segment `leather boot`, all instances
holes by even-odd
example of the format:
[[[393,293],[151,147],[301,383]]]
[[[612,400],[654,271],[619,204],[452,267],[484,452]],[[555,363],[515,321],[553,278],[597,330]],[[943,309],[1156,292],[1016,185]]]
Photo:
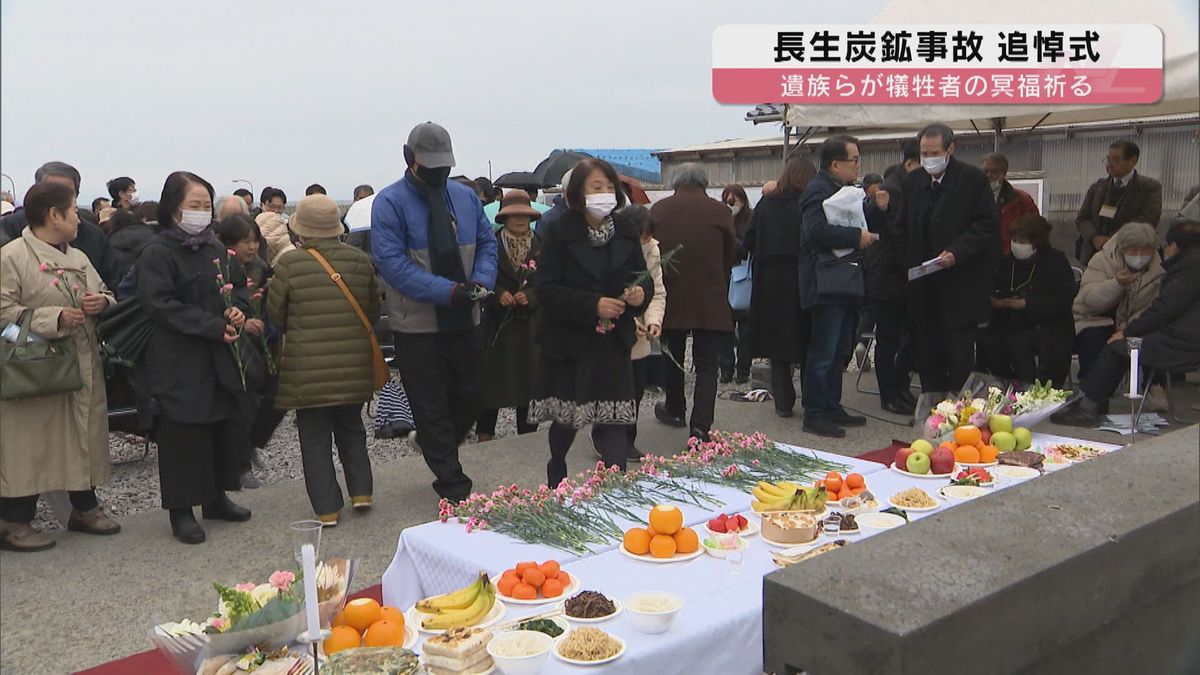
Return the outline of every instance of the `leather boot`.
[[[223,491],[213,503],[202,506],[202,517],[206,519],[215,519],[233,522],[241,522],[248,521],[251,517],[251,511],[232,502]]]
[[[67,530],[97,535],[111,535],[120,532],[121,526],[115,521],[108,517],[100,505],[90,510],[81,512],[73,509],[67,525]]]
[[[173,535],[181,542],[187,544],[196,544],[203,543],[206,539],[205,532],[196,520],[192,508],[173,508],[168,511]]]
[[[16,523],[0,520],[0,549],[18,552],[36,552],[53,548],[56,544],[55,540],[35,529],[28,523]]]

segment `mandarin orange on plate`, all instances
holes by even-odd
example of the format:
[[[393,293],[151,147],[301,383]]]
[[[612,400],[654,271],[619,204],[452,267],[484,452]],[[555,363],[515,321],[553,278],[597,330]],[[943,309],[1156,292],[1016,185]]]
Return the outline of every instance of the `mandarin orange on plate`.
[[[535,588],[540,588],[544,582],[546,578],[545,574],[538,568],[533,568],[525,571],[521,578],[523,582]]]
[[[683,524],[683,516],[682,512],[678,507],[670,505],[658,505],[652,508],[649,515],[649,523],[657,535],[672,535],[679,531]]]
[[[351,627],[344,625],[332,627],[330,636],[325,639],[322,644],[323,649],[326,655],[330,655],[343,650],[356,648],[361,645],[361,639],[358,631]]]
[[[522,576],[526,570],[538,567],[537,563],[532,561],[527,561],[518,563],[515,568],[515,572],[518,577]]]
[[[699,540],[695,531],[689,527],[684,527],[673,536],[676,546],[676,552],[682,554],[687,554],[698,550],[699,544]]]
[[[981,442],[982,438],[982,433],[980,429],[973,425],[967,425],[956,428],[954,432],[954,439],[957,444],[962,445],[975,445]]]
[[[381,618],[381,605],[372,598],[358,598],[349,601],[343,611],[345,618],[346,624],[360,633],[364,632],[369,626]]]
[[[511,597],[514,588],[519,582],[515,575],[511,576],[506,575],[501,578],[496,585],[498,592],[503,595]]]
[[[404,625],[385,619],[381,619],[370,626],[363,637],[362,646],[367,647],[399,647],[403,646],[405,635]]]
[[[651,538],[649,550],[652,556],[658,558],[670,558],[674,556],[677,550],[677,546],[673,536],[663,535],[657,535]]]
[[[964,463],[980,463],[980,453],[979,449],[972,445],[959,445],[955,451],[954,455],[956,461]]]
[[[540,590],[543,596],[547,598],[557,597],[563,594],[565,587],[563,583],[557,579],[547,579],[544,583]]]
[[[998,447],[991,445],[985,445],[980,448],[980,463],[989,463],[997,461],[999,451]]]
[[[511,597],[522,600],[532,600],[536,599],[538,593],[537,589],[530,585],[525,583],[518,583],[513,589]]]
[[[563,585],[564,589],[568,587],[571,582],[571,578],[568,572],[560,571],[555,579]]]
[[[846,476],[844,483],[852,489],[859,489],[865,487],[865,480],[862,474],[856,473],[851,473]]]
[[[549,560],[540,564],[539,568],[546,578],[547,579],[554,579],[560,570],[560,564],[554,560]]]
[[[650,532],[642,528],[632,528],[625,533],[623,540],[623,545],[627,551],[636,555],[643,555],[649,552],[650,548],[650,543],[652,536]]]
[[[403,628],[405,621],[404,612],[395,607],[389,606],[383,606],[381,609],[381,620],[385,620],[400,624]]]

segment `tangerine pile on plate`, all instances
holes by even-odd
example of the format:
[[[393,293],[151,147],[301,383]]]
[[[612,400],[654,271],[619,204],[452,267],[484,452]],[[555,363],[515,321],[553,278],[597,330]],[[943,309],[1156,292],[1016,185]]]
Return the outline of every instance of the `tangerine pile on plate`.
[[[825,478],[815,482],[815,487],[825,487],[828,501],[837,501],[852,496],[856,496],[866,489],[866,484],[863,475],[858,473],[851,473],[843,477],[840,472],[830,471]]]
[[[637,555],[650,555],[656,558],[670,558],[678,554],[690,554],[699,549],[699,538],[693,529],[683,526],[683,515],[678,507],[667,505],[659,505],[650,510],[647,528],[631,528],[625,532],[622,545],[628,552]]]
[[[999,454],[999,448],[985,441],[981,430],[977,427],[969,425],[956,428],[954,432],[954,442],[946,441],[938,447],[945,446],[953,453],[956,462],[977,464],[996,462]]]
[[[539,564],[533,561],[520,562],[513,568],[504,571],[496,586],[499,593],[503,596],[521,600],[535,600],[539,598],[552,598],[561,596],[570,583],[570,575],[561,569],[558,561],[549,560]]]
[[[375,600],[368,598],[359,598],[347,602],[346,606],[333,617],[331,624],[331,635],[322,644],[326,656],[340,651],[360,647],[403,647],[405,633],[405,619],[402,611],[394,607],[381,605]]]

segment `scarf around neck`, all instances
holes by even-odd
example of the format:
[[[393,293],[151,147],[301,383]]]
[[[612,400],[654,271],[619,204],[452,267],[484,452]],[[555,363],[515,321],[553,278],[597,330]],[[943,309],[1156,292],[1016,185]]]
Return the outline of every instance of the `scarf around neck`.
[[[615,229],[611,214],[604,219],[598,228],[593,228],[588,225],[587,231],[589,243],[592,247],[601,247],[607,244],[614,235]]]
[[[522,235],[516,235],[511,233],[506,229],[501,229],[501,236],[504,246],[510,261],[514,269],[519,268],[525,261],[532,247],[532,232],[530,231]]]
[[[418,178],[410,167],[407,173],[409,181],[413,188],[427,204],[429,209],[429,221],[427,225],[430,266],[430,271],[434,274],[458,283],[465,283],[467,279],[457,239],[456,225],[447,203],[447,186],[432,187]],[[473,322],[473,307],[453,307],[446,305],[436,305],[435,310],[439,330],[452,330],[472,327]]]
[[[187,248],[193,251],[196,251],[210,244],[215,245],[220,245],[214,233],[211,225],[206,229],[195,235],[188,234],[176,225],[173,225],[163,231],[164,236],[180,242]]]

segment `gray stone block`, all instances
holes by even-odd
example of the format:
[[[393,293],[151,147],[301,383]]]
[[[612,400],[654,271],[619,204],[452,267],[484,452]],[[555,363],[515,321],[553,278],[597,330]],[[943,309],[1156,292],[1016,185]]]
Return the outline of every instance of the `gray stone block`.
[[[1134,611],[1146,618],[1126,631],[1109,631],[1113,640],[1137,641],[1177,630],[1176,621],[1195,627],[1195,611],[1173,600],[1200,579],[1200,428],[1190,427],[1005,490],[767,576],[764,587],[764,658],[767,672],[852,673],[1010,673],[1058,662],[1056,655],[1074,653],[1079,672],[1112,672],[1116,659],[1140,672],[1177,672],[1152,668],[1132,657],[1146,650],[1080,648]],[[1186,663],[1195,657],[1195,628],[1190,639],[1159,649],[1162,665]]]

